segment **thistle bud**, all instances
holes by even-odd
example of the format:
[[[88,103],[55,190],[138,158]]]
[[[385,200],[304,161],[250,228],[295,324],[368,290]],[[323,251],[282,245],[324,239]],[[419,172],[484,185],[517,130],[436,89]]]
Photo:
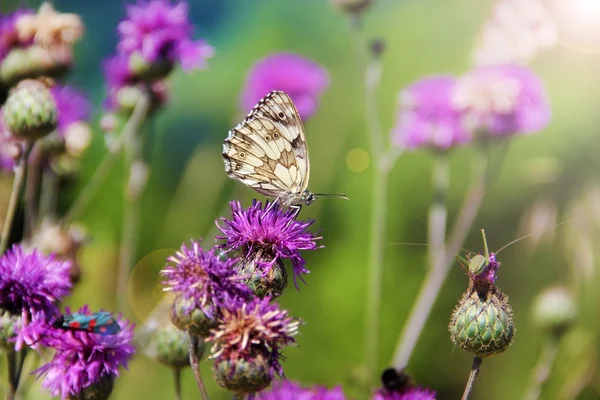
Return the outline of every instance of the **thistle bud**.
[[[218,324],[215,320],[209,318],[199,309],[194,307],[194,301],[191,299],[185,299],[181,297],[177,297],[174,301],[171,308],[170,313],[171,320],[176,327],[189,332],[189,334],[204,338],[208,336],[211,329],[216,328]]]
[[[248,258],[242,260],[238,266],[241,275],[248,278],[244,281],[257,297],[262,298],[268,296],[274,299],[282,294],[288,283],[286,271],[282,261],[279,259],[274,260],[268,256],[264,259],[260,250],[255,253],[248,256]],[[267,269],[260,264],[265,264],[269,266]]]
[[[97,382],[93,384],[82,389],[77,395],[68,397],[71,400],[105,400],[109,398],[112,393],[114,386],[114,379],[113,375],[105,375]]]
[[[472,281],[469,288],[463,295],[453,312],[449,326],[452,342],[457,346],[479,357],[485,357],[505,351],[511,344],[515,330],[512,315],[512,311],[507,298],[499,289],[492,285],[487,292],[479,292]]]
[[[160,58],[153,62],[147,61],[139,52],[135,52],[130,56],[129,63],[129,67],[133,75],[141,81],[151,83],[157,80],[165,78],[171,73],[174,68],[174,62],[166,58]]]
[[[253,394],[260,391],[269,386],[272,380],[270,371],[271,367],[270,359],[267,349],[256,348],[247,357],[216,357],[213,367],[214,376],[217,383],[228,390],[242,395]]]
[[[158,329],[154,334],[157,348],[155,357],[157,361],[167,366],[174,368],[182,368],[190,366],[189,356],[190,340],[189,333],[184,331],[179,330],[168,322],[165,328]],[[205,350],[204,340],[199,340],[196,357],[201,360]]]
[[[559,286],[547,289],[538,295],[534,300],[532,307],[532,314],[533,320],[539,327],[550,331],[556,335],[561,335],[572,325],[577,316],[577,305],[570,291],[563,287]]]
[[[3,116],[5,125],[13,136],[22,139],[31,140],[35,140],[47,135],[57,127],[58,119],[58,114],[56,105],[52,95],[47,85],[39,80],[23,80],[16,87],[12,89],[6,102],[3,108]]]
[[[351,14],[358,14],[365,11],[373,2],[373,0],[332,0],[334,6],[344,12]]]

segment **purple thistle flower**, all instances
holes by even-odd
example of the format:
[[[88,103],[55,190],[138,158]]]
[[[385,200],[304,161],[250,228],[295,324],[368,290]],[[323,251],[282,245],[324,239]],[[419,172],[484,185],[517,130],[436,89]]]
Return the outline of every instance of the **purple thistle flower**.
[[[329,84],[329,78],[327,70],[315,62],[302,56],[292,53],[276,53],[266,57],[255,64],[248,75],[245,86],[241,95],[241,106],[243,110],[249,110],[263,97],[273,90],[280,90],[285,92],[290,96],[302,118],[307,119],[315,113],[321,96]]]
[[[77,397],[84,389],[107,380],[112,381],[119,373],[119,367],[126,368],[135,351],[134,346],[132,345],[134,325],[130,323],[120,315],[115,318],[121,329],[117,334],[105,335],[89,332],[51,328],[44,337],[43,341],[46,346],[54,348],[56,352],[51,361],[34,372],[39,376],[44,376],[43,386],[49,390],[53,396],[60,396],[63,400],[72,397]],[[89,314],[88,306],[83,306],[77,313]],[[70,315],[70,310],[66,308],[66,313]]]
[[[489,261],[487,261],[487,265],[485,267],[481,272],[475,273],[469,269],[469,275],[474,281],[479,282],[484,282],[494,284],[496,279],[496,273],[501,263],[496,260],[496,254],[492,252],[489,256]]]
[[[242,257],[249,258],[254,253],[260,250],[265,257],[261,258],[265,261],[262,265],[267,272],[276,263],[277,259],[287,258],[291,260],[294,273],[294,281],[303,274],[310,273],[305,267],[305,261],[300,255],[300,250],[314,250],[323,246],[317,246],[316,241],[321,237],[307,231],[308,227],[313,224],[314,220],[299,221],[295,220],[295,213],[293,209],[285,209],[278,203],[273,205],[266,201],[264,208],[260,201],[254,200],[252,205],[244,210],[238,201],[231,201],[232,217],[231,221],[221,217],[223,225],[218,227],[224,235],[216,238],[226,241],[221,247],[231,250],[239,250]]]
[[[323,387],[303,388],[299,383],[288,380],[283,380],[273,383],[271,388],[260,393],[256,396],[256,400],[277,400],[284,399],[307,400],[345,400],[346,398],[341,388],[337,387],[330,389]]]
[[[70,86],[56,85],[52,87],[51,91],[57,107],[58,113],[58,124],[59,132],[64,133],[68,126],[74,123],[86,121],[89,119],[91,112],[91,105],[85,95],[76,89]]]
[[[163,283],[167,286],[166,291],[172,291],[186,299],[192,299],[188,304],[188,310],[199,308],[208,318],[213,319],[218,308],[228,304],[230,298],[250,299],[252,295],[250,289],[242,282],[243,277],[239,276],[235,267],[236,259],[221,260],[212,248],[210,251],[204,251],[198,242],[192,241],[189,249],[184,243],[176,254],[168,258],[168,263],[160,273],[166,278]]]
[[[71,265],[69,261],[58,261],[53,254],[45,256],[35,249],[24,249],[19,245],[15,245],[0,258],[0,309],[21,317],[21,326],[17,333],[15,349],[20,349],[24,341],[31,343],[38,339],[48,321],[60,313],[55,303],[69,294],[72,286],[69,276]]]
[[[256,350],[268,350],[271,375],[275,373],[282,375],[283,371],[279,361],[279,350],[283,347],[296,342],[294,337],[298,332],[300,321],[288,316],[287,311],[279,309],[278,303],[271,303],[269,296],[262,299],[256,298],[249,302],[244,302],[239,299],[231,299],[230,304],[223,308],[219,324],[206,339],[207,342],[212,342],[211,357],[219,362],[223,360],[229,360],[234,363],[239,359],[244,360],[253,357]]]
[[[165,58],[174,63],[180,63],[184,70],[201,69],[206,66],[206,59],[212,56],[214,51],[212,47],[202,40],[193,41],[191,38],[194,27],[188,21],[188,4],[183,1],[173,4],[168,0],[152,0],[148,1],[140,1],[135,5],[127,6],[127,18],[118,25],[118,32],[120,37],[118,52],[129,56],[137,52],[150,64]]]
[[[400,92],[400,106],[397,123],[392,132],[392,145],[402,148],[413,149],[428,147],[440,150],[446,150],[452,147],[468,143],[471,139],[471,135],[462,127],[462,113],[453,105],[453,92],[456,85],[455,77],[442,75],[429,77],[419,80]]]
[[[3,121],[2,112],[2,107],[0,107],[0,170],[3,170],[7,172],[12,173],[14,169],[15,163],[15,154],[19,154],[19,144],[9,132],[5,126]]]
[[[20,9],[8,14],[2,15],[0,12],[0,62],[6,56],[13,47],[28,44],[30,43],[20,43],[16,28],[16,23],[19,18],[24,15],[34,14],[36,11],[29,9]]]
[[[372,400],[435,400],[436,398],[435,392],[429,389],[423,388],[413,387],[415,388],[410,388],[399,391],[390,392],[385,389],[380,389],[373,394]]]
[[[529,68],[516,65],[493,65],[480,67],[467,74],[458,80],[454,96],[454,104],[465,113],[464,123],[471,131],[494,136],[507,136],[516,134],[533,133],[545,128],[549,122],[551,114],[547,95],[540,79]]]

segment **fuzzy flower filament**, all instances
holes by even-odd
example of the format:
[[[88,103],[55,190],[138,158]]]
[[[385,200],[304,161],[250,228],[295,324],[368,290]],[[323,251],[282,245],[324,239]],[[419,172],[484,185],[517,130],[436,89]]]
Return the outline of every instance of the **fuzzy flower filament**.
[[[58,328],[52,328],[44,335],[43,342],[45,346],[53,348],[55,353],[51,361],[34,372],[40,377],[44,377],[43,386],[49,390],[52,396],[60,396],[62,400],[73,397],[106,399],[110,396],[115,378],[119,375],[120,367],[126,368],[135,351],[132,341],[134,325],[130,323],[120,315],[115,318],[121,329],[117,334],[101,334],[84,331]],[[89,315],[89,308],[85,306],[78,310],[78,313]],[[70,314],[68,307],[65,313]]]
[[[311,220],[301,221],[296,221],[294,210],[290,209],[285,209],[278,204],[271,204],[267,202],[264,206],[261,202],[254,200],[251,206],[243,209],[238,201],[231,202],[232,216],[230,220],[222,218],[219,227],[223,235],[216,238],[226,241],[220,246],[228,251],[236,251],[240,256],[246,273],[252,275],[256,273],[260,276],[268,277],[274,273],[273,269],[280,269],[285,274],[282,263],[283,259],[289,259],[292,264],[295,284],[297,279],[310,272],[305,268],[305,261],[302,257],[300,252],[306,250],[314,250],[321,247],[316,242],[320,237],[308,231],[308,227],[315,222]],[[286,282],[280,284],[277,288],[269,287],[257,295],[279,295],[285,286]]]

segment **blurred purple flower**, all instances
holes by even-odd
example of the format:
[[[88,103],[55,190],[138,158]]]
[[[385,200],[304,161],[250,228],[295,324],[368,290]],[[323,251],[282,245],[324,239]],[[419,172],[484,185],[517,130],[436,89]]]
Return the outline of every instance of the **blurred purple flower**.
[[[70,86],[54,85],[51,90],[53,97],[56,103],[58,111],[58,127],[60,133],[64,133],[65,129],[70,125],[77,122],[87,121],[89,119],[91,112],[91,105],[90,103],[83,93]]]
[[[477,275],[473,274],[469,269],[469,274],[472,280],[479,282],[485,282],[489,283],[494,284],[496,279],[496,273],[501,263],[496,260],[496,253],[490,253],[488,265]]]
[[[346,398],[341,388],[337,387],[330,389],[324,387],[304,388],[298,383],[290,380],[283,380],[273,383],[271,388],[260,393],[256,396],[256,400],[278,400],[282,399],[307,400],[345,400]]]
[[[168,263],[160,273],[166,278],[163,283],[167,286],[166,291],[172,291],[186,299],[193,299],[188,305],[189,310],[199,308],[208,318],[213,319],[217,308],[224,306],[232,298],[251,299],[252,293],[249,288],[242,282],[243,277],[237,275],[236,259],[221,260],[212,248],[210,251],[204,251],[198,242],[192,241],[189,249],[184,243],[178,252],[167,259]]]
[[[281,376],[283,371],[279,361],[279,349],[295,342],[294,336],[298,333],[298,329],[300,322],[296,319],[289,317],[287,311],[279,309],[278,303],[271,303],[269,296],[262,299],[256,298],[249,302],[245,302],[238,298],[233,300],[221,310],[221,316],[218,327],[212,330],[206,341],[213,343],[211,350],[211,358],[216,359],[216,364],[225,361],[230,361],[235,365],[241,360],[253,359],[257,351],[262,352],[268,349],[270,370],[272,375],[276,373]]]
[[[184,70],[201,69],[206,66],[206,59],[212,56],[214,51],[212,47],[202,40],[193,41],[191,38],[194,27],[188,21],[188,4],[183,1],[173,4],[168,0],[151,0],[149,1],[140,1],[136,4],[127,6],[127,19],[119,23],[118,28],[120,39],[118,46],[119,53],[129,56],[138,51],[147,62],[152,63],[164,58],[175,63],[179,63]]]
[[[221,247],[231,250],[238,250],[243,258],[250,257],[252,253],[261,250],[265,254],[270,256],[273,260],[263,266],[267,269],[274,265],[277,260],[287,258],[291,260],[294,273],[294,281],[303,274],[310,273],[305,267],[305,261],[300,255],[300,250],[314,250],[321,247],[315,243],[320,238],[306,229],[315,222],[313,220],[299,221],[295,220],[295,213],[293,209],[285,209],[278,204],[272,205],[266,201],[264,208],[261,202],[254,200],[252,205],[244,210],[238,201],[231,201],[232,217],[231,221],[221,217],[223,225],[218,227],[224,235],[216,238],[226,241]]]
[[[15,245],[0,258],[0,308],[13,315],[21,317],[21,326],[18,330],[15,349],[20,349],[24,341],[30,344],[39,338],[48,321],[58,315],[59,311],[55,303],[69,294],[72,286],[69,276],[71,265],[69,261],[58,261],[54,255],[45,256],[35,249],[24,249],[19,245]]]
[[[8,172],[12,173],[15,165],[14,154],[15,156],[15,150],[18,151],[18,149],[14,146],[18,146],[18,145],[14,138],[8,131],[4,124],[3,119],[2,107],[0,107],[0,169]]]
[[[20,9],[8,14],[4,14],[0,13],[0,61],[4,58],[13,47],[28,44],[28,43],[20,43],[15,26],[17,21],[21,16],[35,13],[35,11],[30,9]]]
[[[454,104],[465,113],[464,125],[473,132],[498,136],[504,136],[523,133],[533,133],[545,128],[548,124],[551,116],[548,98],[542,82],[531,69],[523,66],[506,64],[502,65],[484,66],[475,69],[458,80],[454,94]]]
[[[435,400],[436,396],[435,392],[429,389],[423,388],[409,388],[396,392],[391,392],[384,389],[380,389],[373,395],[372,400]]]
[[[116,319],[121,328],[117,334],[105,335],[83,331],[68,330],[56,328],[52,328],[44,335],[43,342],[45,346],[54,348],[56,352],[51,361],[34,372],[39,376],[44,376],[43,386],[49,390],[52,396],[61,396],[61,399],[76,398],[84,389],[107,379],[111,380],[118,376],[120,367],[126,368],[135,351],[134,346],[132,345],[134,325],[130,323],[119,315]],[[78,310],[78,313],[86,314],[90,312],[87,305]],[[68,307],[65,313],[70,314]]]
[[[400,92],[400,108],[397,123],[392,133],[392,139],[393,145],[401,148],[414,149],[425,147],[433,148],[439,150],[446,150],[454,146],[467,143],[471,140],[471,136],[461,125],[462,115],[453,104],[452,95],[457,81],[453,76],[431,76],[420,80]]]
[[[250,110],[263,97],[273,90],[280,90],[285,92],[290,96],[302,118],[307,119],[315,113],[321,96],[330,83],[327,70],[315,62],[299,55],[291,53],[275,53],[257,62],[248,75],[245,86],[241,95],[241,107],[245,110]]]

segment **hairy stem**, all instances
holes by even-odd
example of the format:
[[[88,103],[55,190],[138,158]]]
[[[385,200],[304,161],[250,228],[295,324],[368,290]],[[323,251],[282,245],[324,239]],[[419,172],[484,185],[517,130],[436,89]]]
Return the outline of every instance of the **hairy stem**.
[[[487,156],[481,153],[475,165],[476,175],[461,207],[457,220],[452,229],[444,255],[437,258],[437,262],[430,268],[417,297],[396,347],[392,361],[392,365],[398,370],[402,370],[406,367],[434,304],[453,263],[454,256],[460,249],[474,221],[483,200],[487,187]]]
[[[540,355],[540,357],[533,371],[529,384],[529,386],[524,396],[524,400],[535,400],[539,399],[544,385],[548,379],[555,359],[557,354],[559,341],[557,337],[552,336],[546,343]]]
[[[31,144],[27,143],[19,160],[14,169],[15,175],[8,207],[2,230],[0,242],[0,255],[4,254],[7,248],[10,237],[11,230],[22,190],[25,182],[25,178],[27,171],[28,158],[31,150]]]
[[[140,202],[142,194],[142,188],[132,184],[135,163],[143,163],[142,155],[143,141],[139,131],[147,115],[150,105],[150,96],[146,94],[140,97],[132,114],[122,132],[122,137],[125,153],[125,169],[126,173],[125,186],[125,199],[122,232],[122,240],[118,266],[116,291],[117,297],[117,305],[120,310],[128,310],[127,291],[130,271],[133,265],[136,251],[137,239],[140,211]]]
[[[175,396],[176,400],[180,400],[182,399],[181,388],[181,368],[174,368],[173,371],[174,384]]]
[[[478,376],[483,359],[481,357],[475,356],[473,359],[472,369],[461,400],[467,400],[473,388],[473,386],[477,377]]]
[[[193,335],[190,335],[190,350],[189,348],[190,365],[192,369],[199,389],[203,400],[209,400],[207,392],[200,373],[199,364],[198,354],[199,344],[199,338]]]

